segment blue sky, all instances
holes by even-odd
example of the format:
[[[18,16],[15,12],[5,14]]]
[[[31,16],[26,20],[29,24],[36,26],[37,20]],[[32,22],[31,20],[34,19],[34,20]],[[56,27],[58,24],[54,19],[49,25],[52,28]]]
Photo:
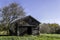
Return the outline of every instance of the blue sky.
[[[1,8],[9,4],[10,3],[15,2],[19,4],[19,5],[23,5],[22,6],[27,14],[27,15],[31,15],[39,21],[43,23],[56,23],[60,24],[60,0],[0,0],[0,8]]]

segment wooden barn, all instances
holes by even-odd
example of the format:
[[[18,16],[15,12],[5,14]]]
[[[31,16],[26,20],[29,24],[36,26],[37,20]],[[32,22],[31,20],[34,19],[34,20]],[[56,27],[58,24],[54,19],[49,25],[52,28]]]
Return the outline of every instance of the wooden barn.
[[[16,35],[14,36],[26,35],[24,34],[31,35],[39,35],[40,31],[39,33],[39,26],[40,22],[36,20],[36,19],[31,16],[27,16],[23,18],[18,18],[14,20],[11,22],[11,26],[9,30],[11,36],[12,34],[13,36]]]

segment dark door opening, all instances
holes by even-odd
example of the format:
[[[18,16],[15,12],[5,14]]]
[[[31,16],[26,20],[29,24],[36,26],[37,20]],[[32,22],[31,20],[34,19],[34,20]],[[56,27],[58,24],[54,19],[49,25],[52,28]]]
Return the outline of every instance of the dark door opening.
[[[28,27],[27,30],[27,34],[30,35],[32,34],[32,27]]]

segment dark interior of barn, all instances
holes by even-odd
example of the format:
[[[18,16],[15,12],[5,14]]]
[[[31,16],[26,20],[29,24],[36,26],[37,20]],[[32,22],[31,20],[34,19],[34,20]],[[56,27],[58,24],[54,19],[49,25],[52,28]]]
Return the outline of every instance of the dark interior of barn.
[[[32,27],[27,27],[27,34],[30,35],[32,34]]]

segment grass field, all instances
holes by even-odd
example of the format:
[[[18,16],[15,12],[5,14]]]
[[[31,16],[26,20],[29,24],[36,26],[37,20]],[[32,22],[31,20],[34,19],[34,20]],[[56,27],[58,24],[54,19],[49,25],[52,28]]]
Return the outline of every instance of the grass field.
[[[60,34],[40,34],[40,36],[31,36],[33,35],[29,36],[0,36],[0,40],[60,40]]]

